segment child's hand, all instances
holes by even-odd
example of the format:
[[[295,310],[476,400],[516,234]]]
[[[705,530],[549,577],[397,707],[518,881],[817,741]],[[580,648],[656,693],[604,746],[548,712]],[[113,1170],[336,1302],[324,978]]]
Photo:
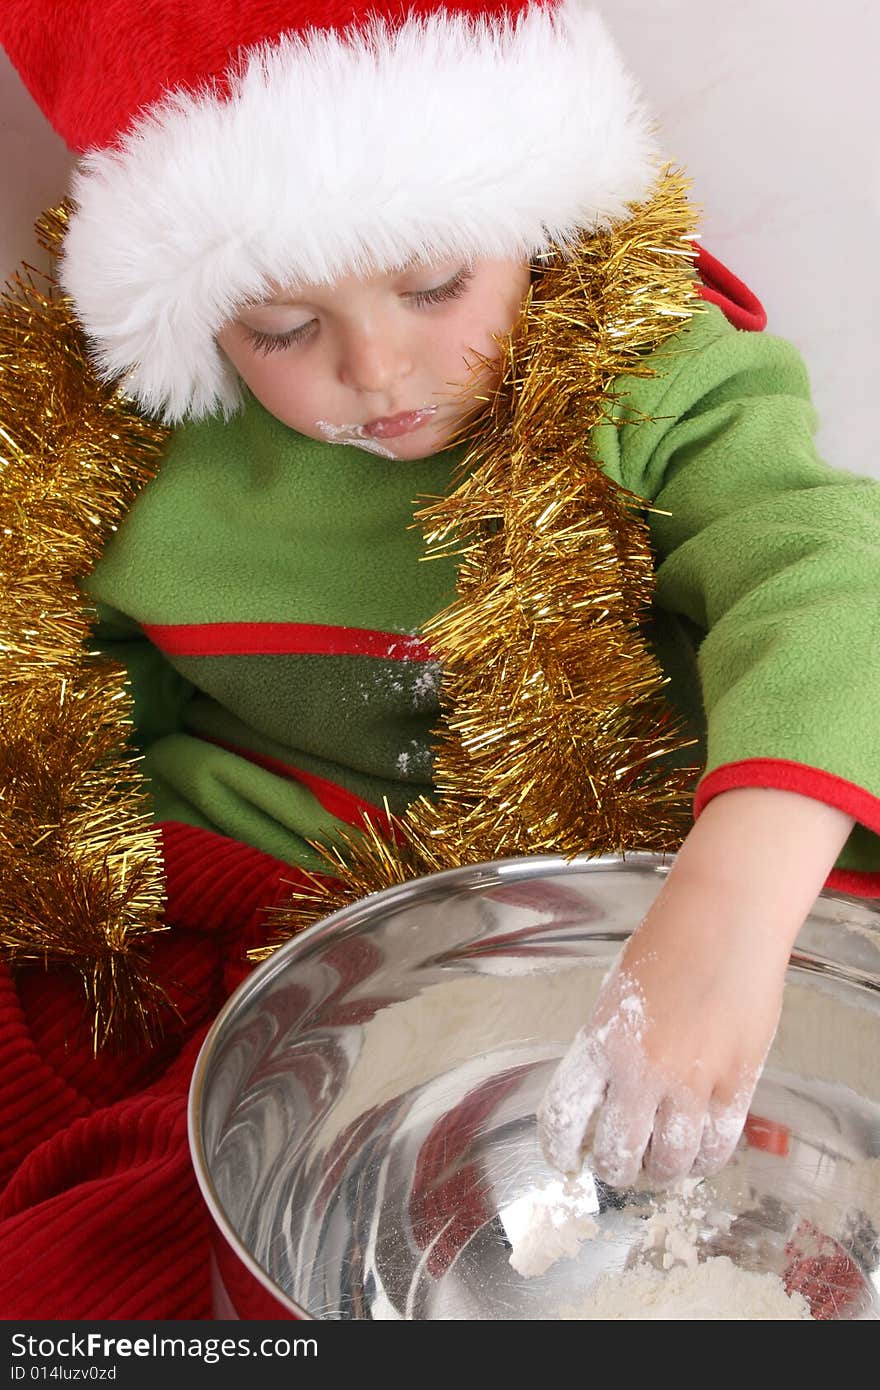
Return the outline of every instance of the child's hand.
[[[711,802],[688,838],[656,902],[603,985],[593,1015],[560,1063],[539,1110],[539,1135],[548,1160],[565,1172],[578,1171],[587,1145],[595,1174],[614,1187],[632,1184],[642,1165],[651,1180],[665,1184],[692,1172],[712,1174],[728,1160],[739,1138],[757,1079],[776,1030],[791,945],[853,823],[842,812],[788,792],[745,789],[726,793]]]
[[[720,933],[717,922],[694,923],[695,931],[682,930],[673,894],[667,911],[660,903],[631,940],[602,988],[592,1020],[577,1036],[561,1064],[541,1105],[541,1138],[548,1159],[566,1173],[580,1169],[585,1137],[591,1132],[591,1166],[598,1177],[616,1188],[633,1184],[643,1163],[648,1178],[662,1185],[694,1172],[714,1173],[729,1159],[741,1132],[754,1088],[779,1019],[786,961],[778,951],[768,960],[766,922],[755,923],[755,931]]]

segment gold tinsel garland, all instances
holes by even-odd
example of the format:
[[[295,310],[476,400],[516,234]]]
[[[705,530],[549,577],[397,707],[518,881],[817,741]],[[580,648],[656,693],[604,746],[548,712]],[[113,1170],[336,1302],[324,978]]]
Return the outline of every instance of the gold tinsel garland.
[[[630,220],[588,238],[537,276],[507,345],[500,383],[467,435],[473,441],[454,491],[418,512],[431,552],[460,554],[457,601],[428,624],[424,633],[442,666],[441,726],[436,735],[434,779],[438,800],[418,799],[395,824],[392,844],[369,822],[364,833],[340,834],[338,844],[318,848],[333,880],[312,876],[277,913],[276,940],[252,957],[264,957],[284,938],[359,897],[421,874],[508,856],[542,853],[574,855],[675,848],[686,829],[694,769],[669,770],[662,757],[685,745],[663,698],[664,676],[640,629],[653,594],[653,565],[643,500],[619,488],[588,455],[590,431],[610,416],[616,377],[654,375],[646,356],[684,324],[699,307],[693,269],[695,217],[682,175],[665,169],[650,200],[633,208]]]
[[[499,386],[475,422],[457,489],[418,514],[434,553],[459,552],[458,600],[425,630],[444,670],[435,769],[438,800],[419,799],[396,824],[393,843],[371,826],[322,849],[333,884],[317,877],[279,913],[278,940],[360,896],[423,873],[514,854],[555,852],[567,855],[674,847],[686,827],[691,769],[672,773],[657,760],[682,743],[662,698],[663,677],[638,627],[652,598],[653,570],[643,502],[607,479],[587,451],[590,429],[608,416],[615,377],[653,374],[645,357],[694,313],[692,215],[682,177],[666,170],[653,196],[624,223],[594,236],[539,274],[510,339]],[[80,971],[91,1009],[95,1041],[150,1031],[162,996],[146,972],[143,945],[160,924],[162,885],[158,838],[149,821],[135,758],[123,748],[131,714],[124,673],[88,653],[90,619],[77,587],[150,474],[168,432],[142,419],[121,392],[97,382],[72,312],[51,281],[40,291],[32,276],[18,275],[0,302],[0,944],[12,961],[67,961]],[[43,240],[54,251],[63,235],[67,212],[59,208],[44,219]]]
[[[85,341],[69,306],[52,280],[25,266],[0,296],[0,950],[10,962],[69,962],[82,976],[95,1048],[108,1039],[151,1035],[163,995],[147,974],[143,944],[160,927],[163,887],[158,831],[151,825],[135,757],[123,747],[131,715],[124,670],[89,652],[90,616],[76,583],[89,572],[157,460],[168,431],[142,419],[119,391],[99,383],[87,359]],[[57,253],[68,219],[63,206],[44,215],[37,232],[46,249]]]

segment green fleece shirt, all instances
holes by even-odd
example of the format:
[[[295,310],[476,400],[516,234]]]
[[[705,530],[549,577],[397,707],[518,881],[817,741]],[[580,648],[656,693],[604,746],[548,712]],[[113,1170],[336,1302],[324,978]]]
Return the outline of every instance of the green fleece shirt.
[[[438,670],[418,637],[422,625],[455,595],[453,561],[424,558],[425,542],[410,522],[418,499],[446,492],[461,452],[452,450],[418,462],[392,462],[354,448],[312,441],[285,427],[249,397],[241,415],[183,426],[171,437],[157,477],[143,490],[86,585],[101,615],[100,644],[129,665],[140,745],[158,819],[183,820],[242,840],[289,862],[313,868],[317,858],[306,843],[386,797],[394,811],[431,786],[431,729],[436,726]],[[656,556],[655,644],[672,680],[672,697],[705,741],[704,796],[733,785],[787,786],[841,806],[860,819],[838,865],[859,877],[880,873],[880,485],[826,467],[813,450],[814,417],[805,370],[796,350],[782,340],[732,329],[719,310],[709,305],[654,355],[655,378],[620,378],[607,420],[592,433],[591,450],[610,478],[654,504],[649,519]],[[856,891],[880,891],[867,877]]]

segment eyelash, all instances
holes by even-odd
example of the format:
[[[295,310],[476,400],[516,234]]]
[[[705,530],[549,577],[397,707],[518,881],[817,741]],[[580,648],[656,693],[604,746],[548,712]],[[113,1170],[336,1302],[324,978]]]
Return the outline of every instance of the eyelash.
[[[407,296],[420,307],[442,303],[460,297],[473,277],[473,272],[463,267],[453,278],[442,285],[430,290],[414,292]],[[281,335],[271,335],[262,333],[243,324],[244,331],[248,340],[258,351],[269,353],[306,341],[312,334],[313,320],[300,328]]]

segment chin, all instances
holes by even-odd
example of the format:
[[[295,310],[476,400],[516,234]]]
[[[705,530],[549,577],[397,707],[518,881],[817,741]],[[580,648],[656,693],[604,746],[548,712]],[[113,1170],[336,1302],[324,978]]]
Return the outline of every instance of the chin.
[[[425,444],[418,448],[414,447],[406,451],[396,449],[394,457],[402,462],[415,462],[425,460],[442,452],[445,446],[441,443],[437,445]]]
[[[429,458],[442,452],[449,448],[453,432],[448,427],[440,431],[433,431],[429,428],[389,442],[389,447],[393,450],[394,456],[402,461],[418,461]]]

